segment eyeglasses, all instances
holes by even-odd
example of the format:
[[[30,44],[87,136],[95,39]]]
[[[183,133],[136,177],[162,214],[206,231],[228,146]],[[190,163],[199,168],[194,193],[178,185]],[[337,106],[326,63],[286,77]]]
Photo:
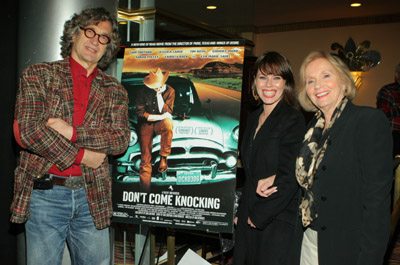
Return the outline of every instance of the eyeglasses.
[[[90,28],[86,28],[80,27],[84,32],[84,33],[87,38],[93,38],[97,35],[98,36],[98,40],[100,44],[105,45],[106,45],[111,42],[111,39],[107,35],[97,34],[94,30]]]

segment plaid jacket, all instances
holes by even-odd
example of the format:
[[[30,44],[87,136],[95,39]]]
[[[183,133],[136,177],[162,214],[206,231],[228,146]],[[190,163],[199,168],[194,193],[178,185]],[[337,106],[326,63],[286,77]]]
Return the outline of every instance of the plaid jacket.
[[[20,78],[20,83],[16,101],[15,119],[19,126],[20,140],[26,148],[20,152],[19,163],[15,171],[14,190],[14,196],[11,206],[11,222],[21,223],[26,221],[30,214],[29,204],[33,186],[33,179],[46,173],[52,165],[56,165],[61,171],[72,165],[80,148],[84,148],[104,152],[109,155],[125,152],[129,141],[128,100],[127,93],[119,82],[114,78],[100,71],[92,83],[87,110],[82,126],[76,126],[76,142],[72,143],[51,128],[45,125],[48,118],[60,118],[72,125],[74,104],[73,95],[73,82],[68,59],[61,61],[32,65],[24,70]],[[90,209],[95,225],[99,229],[109,226],[112,214],[111,193],[111,182],[108,159],[99,168],[93,169],[81,165],[82,174],[85,180],[85,187]]]
[[[400,132],[400,84],[396,82],[386,85],[379,90],[377,97],[377,108],[383,110],[387,117],[391,123],[392,127],[392,131]]]

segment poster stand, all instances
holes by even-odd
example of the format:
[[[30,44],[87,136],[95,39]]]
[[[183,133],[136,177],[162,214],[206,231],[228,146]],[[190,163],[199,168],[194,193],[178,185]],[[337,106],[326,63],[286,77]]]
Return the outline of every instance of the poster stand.
[[[191,240],[196,234],[202,238],[195,243],[197,251],[202,250],[201,256],[205,258],[209,248],[206,243],[211,231],[216,242],[211,242],[213,253],[222,253],[222,233],[233,233],[234,206],[236,182],[236,167],[238,159],[239,126],[244,54],[244,40],[197,40],[195,41],[153,41],[129,43],[124,49],[124,57],[121,72],[121,82],[128,93],[129,101],[129,118],[131,129],[131,138],[127,151],[115,158],[113,165],[113,222],[130,223],[138,225],[140,232],[135,235],[136,264],[146,265],[154,263],[156,259],[154,230],[159,227],[166,230],[167,250],[162,265],[168,257],[168,264],[175,264],[189,247],[176,248],[176,233],[186,233]],[[173,123],[172,139],[157,132],[149,139],[152,146],[150,153],[143,142],[148,140],[146,128],[153,126],[153,122],[165,121]],[[153,100],[155,93],[162,88],[162,99]],[[167,153],[165,146],[170,146],[171,152]],[[145,114],[154,115],[149,121]],[[161,87],[153,87],[160,80]],[[178,235],[178,246],[181,238]]]
[[[174,228],[158,227],[148,227],[144,228],[144,225],[140,225],[138,231],[130,231],[124,228],[123,233],[123,256],[123,265],[128,264],[127,258],[128,238],[127,234],[132,232],[135,234],[135,247],[137,255],[135,255],[135,264],[144,265],[156,265],[160,264],[167,265],[175,265],[177,260],[179,261],[188,249],[192,249],[199,253],[199,256],[210,263],[217,261],[225,265],[226,253],[223,247],[223,238],[222,233],[212,233],[212,234],[200,231],[184,230],[178,230]],[[176,239],[179,234],[189,235],[191,237],[200,237],[197,246],[191,245],[176,246]],[[155,237],[156,228],[162,229],[161,241],[162,240],[166,239],[166,247],[167,253],[161,255],[161,246],[157,252],[156,243],[156,235]],[[207,238],[216,239],[219,241],[218,246],[209,246]],[[140,242],[136,242],[138,238],[137,235],[141,235]],[[164,259],[160,260],[160,256],[164,257]],[[211,257],[209,253],[213,253]]]
[[[175,230],[173,229],[167,229],[167,242],[168,260],[167,265],[174,265],[175,263]]]
[[[141,231],[144,227],[146,231],[146,233],[145,240],[143,244],[141,249],[141,253],[139,259],[138,265],[142,265],[146,264],[145,261],[144,262],[146,256],[150,256],[150,260],[150,265],[154,265],[151,262],[155,260],[151,258],[151,257],[155,255],[150,253],[154,253],[154,249],[152,249],[152,245],[151,243],[149,244],[150,248],[150,250],[148,254],[146,251],[148,245],[147,243],[149,239],[150,237],[151,239],[151,227],[147,227],[143,225],[141,225]],[[136,254],[135,256],[135,261],[136,259]],[[136,241],[135,244],[136,246]],[[148,255],[149,254],[151,255]]]

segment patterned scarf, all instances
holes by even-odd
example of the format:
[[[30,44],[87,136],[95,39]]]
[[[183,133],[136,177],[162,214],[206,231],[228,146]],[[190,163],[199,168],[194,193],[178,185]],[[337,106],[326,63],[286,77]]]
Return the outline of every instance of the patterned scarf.
[[[304,193],[299,209],[301,213],[303,226],[306,227],[314,220],[318,217],[318,214],[315,207],[314,195],[312,191],[312,186],[317,169],[324,157],[329,137],[330,130],[335,122],[340,116],[348,101],[348,98],[343,98],[343,100],[335,110],[329,125],[325,132],[323,132],[325,123],[325,119],[320,110],[316,114],[316,118],[317,120],[314,126],[309,129],[305,135],[301,149],[296,161],[296,177],[298,182],[303,189]]]

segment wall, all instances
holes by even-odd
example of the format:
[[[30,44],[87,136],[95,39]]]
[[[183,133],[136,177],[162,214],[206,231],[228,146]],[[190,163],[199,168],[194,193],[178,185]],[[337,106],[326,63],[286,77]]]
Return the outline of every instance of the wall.
[[[255,45],[254,53],[257,57],[267,50],[275,50],[281,52],[287,56],[291,62],[296,79],[298,80],[300,66],[302,61],[309,52],[316,50],[322,50],[331,51],[330,47],[332,43],[337,42],[344,46],[350,36],[351,36],[357,45],[365,40],[369,40],[371,44],[370,50],[376,50],[380,52],[381,56],[381,63],[367,72],[363,73],[363,83],[359,90],[358,94],[354,101],[355,104],[360,105],[376,106],[376,95],[381,87],[386,84],[394,82],[394,69],[396,65],[400,63],[400,53],[399,49],[400,37],[400,23],[389,23],[387,24],[381,24],[357,26],[304,30],[275,33],[256,34],[254,39]]]
[[[3,41],[0,44],[0,80],[2,87],[0,101],[0,116],[1,124],[0,137],[1,141],[0,164],[1,171],[0,184],[0,254],[0,264],[15,265],[17,257],[16,238],[15,235],[20,227],[9,222],[9,209],[12,197],[13,187],[13,173],[15,166],[16,155],[14,139],[12,134],[13,114],[17,82],[16,60],[17,30],[17,1],[13,0],[7,0],[7,5],[2,1],[1,18],[3,27],[2,32]]]

